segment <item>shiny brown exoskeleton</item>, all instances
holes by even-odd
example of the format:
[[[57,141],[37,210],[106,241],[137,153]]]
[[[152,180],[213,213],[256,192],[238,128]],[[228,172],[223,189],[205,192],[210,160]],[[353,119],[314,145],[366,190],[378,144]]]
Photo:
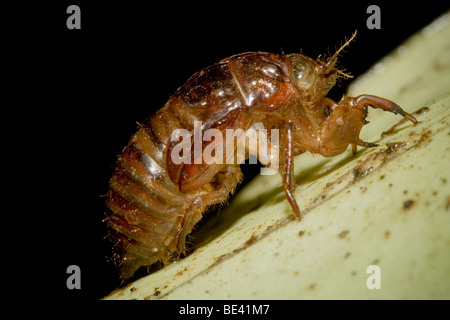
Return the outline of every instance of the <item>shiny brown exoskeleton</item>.
[[[114,243],[115,253],[114,257],[120,268],[122,279],[128,279],[141,266],[148,266],[160,260],[166,263],[174,256],[185,252],[185,239],[210,205],[223,203],[234,190],[241,179],[241,172],[239,164],[174,163],[170,155],[175,142],[170,139],[175,129],[194,130],[194,121],[202,121],[202,132],[213,127],[224,133],[226,129],[248,129],[254,126],[261,128],[279,130],[279,158],[271,161],[279,161],[279,171],[282,175],[283,188],[297,218],[301,217],[299,207],[294,197],[293,157],[306,151],[332,157],[344,152],[350,144],[354,153],[357,146],[372,147],[376,144],[364,142],[358,136],[365,121],[368,106],[400,114],[416,124],[416,119],[393,102],[376,96],[366,95],[343,98],[338,104],[325,96],[335,84],[338,77],[347,75],[335,67],[339,53],[353,39],[354,35],[335,54],[326,60],[315,61],[301,54],[280,54],[253,52],[232,56],[195,74],[170,98],[162,109],[148,119],[132,137],[120,156],[108,190],[106,222],[110,230],[110,236]],[[251,154],[251,150],[246,150],[246,158]]]

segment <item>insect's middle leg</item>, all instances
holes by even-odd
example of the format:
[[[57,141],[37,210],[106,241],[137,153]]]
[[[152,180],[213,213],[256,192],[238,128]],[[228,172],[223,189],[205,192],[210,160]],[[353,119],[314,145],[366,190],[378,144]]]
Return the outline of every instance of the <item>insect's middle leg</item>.
[[[284,191],[291,206],[293,210],[297,220],[301,220],[301,215],[299,207],[293,195],[295,188],[294,170],[292,146],[292,129],[290,124],[288,124],[281,129],[281,139],[282,146],[281,150],[286,150],[282,155],[282,162],[280,163],[282,171],[282,183]]]

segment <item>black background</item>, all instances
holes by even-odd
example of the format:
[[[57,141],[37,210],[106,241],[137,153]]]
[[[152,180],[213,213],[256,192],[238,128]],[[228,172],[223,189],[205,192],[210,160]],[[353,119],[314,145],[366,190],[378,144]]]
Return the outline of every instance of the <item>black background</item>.
[[[14,265],[26,265],[24,273],[33,279],[35,284],[51,290],[53,298],[96,300],[106,295],[119,284],[114,266],[106,260],[110,253],[109,243],[104,240],[106,230],[102,222],[105,207],[103,198],[118,155],[140,123],[161,107],[174,91],[194,73],[228,56],[247,51],[300,52],[313,58],[332,52],[358,29],[357,39],[341,55],[340,64],[350,73],[357,76],[447,9],[444,1],[420,2],[414,1],[332,2],[297,1],[176,2],[131,2],[55,1],[54,5],[49,4],[17,8],[20,18],[10,25],[12,31],[22,30],[22,36],[13,38],[20,55],[9,60],[18,69],[9,83],[19,88],[14,105],[19,113],[15,127],[7,140],[13,141],[16,133],[26,129],[27,139],[13,158],[24,161],[21,173],[34,172],[38,177],[24,177],[19,180],[21,198],[19,208],[31,203],[31,209],[23,209],[22,220],[16,220],[18,226],[29,225],[35,232],[26,237],[26,245],[20,245],[21,259]],[[66,268],[73,263],[81,268],[81,290],[68,290],[66,286]],[[76,3],[81,9],[81,30],[66,29],[67,7]],[[372,3],[381,7],[381,30],[368,30],[366,9]],[[338,100],[346,90],[347,81],[330,91],[330,96]],[[30,23],[25,27],[20,23],[25,20]],[[28,198],[31,192],[37,198]]]

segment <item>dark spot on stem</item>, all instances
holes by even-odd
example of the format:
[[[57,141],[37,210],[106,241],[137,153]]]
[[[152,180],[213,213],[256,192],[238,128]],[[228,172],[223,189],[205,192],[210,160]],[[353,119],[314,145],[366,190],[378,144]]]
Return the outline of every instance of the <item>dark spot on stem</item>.
[[[414,200],[410,199],[408,200],[407,200],[403,203],[403,207],[404,209],[408,209],[412,207],[414,203]]]
[[[341,232],[338,236],[341,240],[342,239],[346,237],[350,231],[349,230],[345,230]]]

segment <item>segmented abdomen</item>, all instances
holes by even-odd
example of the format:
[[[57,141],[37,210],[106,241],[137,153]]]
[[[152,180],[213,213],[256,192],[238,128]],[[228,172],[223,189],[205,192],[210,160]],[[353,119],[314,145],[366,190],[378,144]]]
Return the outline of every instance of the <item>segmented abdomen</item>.
[[[140,266],[149,266],[160,260],[165,264],[176,254],[185,253],[186,236],[190,233],[208,206],[225,201],[241,179],[241,172],[238,165],[224,165],[214,171],[212,177],[192,190],[181,192],[179,184],[169,176],[170,166],[174,164],[170,160],[171,132],[182,127],[180,121],[169,108],[173,104],[169,104],[148,120],[130,140],[118,159],[116,170],[111,178],[106,203],[108,208],[105,221],[110,229],[110,236],[114,243],[114,260],[119,267],[122,279],[128,279]],[[201,179],[192,179],[194,184]]]
[[[170,259],[172,252],[184,251],[184,243],[178,244],[183,221],[187,211],[199,195],[182,193],[168,175],[166,158],[170,133],[179,122],[170,110],[159,112],[147,121],[132,137],[120,156],[118,160],[116,169],[111,179],[106,202],[108,209],[105,221],[110,229],[110,236],[114,243],[114,258],[120,269],[122,279],[127,279],[141,266],[150,265],[159,260],[166,262]]]
[[[192,132],[195,121],[202,121],[202,130],[217,128],[222,131],[231,128],[247,129],[255,119],[255,113],[249,112],[249,108],[260,107],[271,109],[291,95],[292,91],[285,82],[287,71],[284,56],[261,53],[250,53],[227,59],[196,74],[172,96],[163,108],[150,118],[132,137],[118,159],[117,166],[110,183],[106,202],[108,209],[105,221],[109,227],[115,250],[114,258],[120,269],[122,279],[127,279],[141,266],[148,266],[160,260],[167,264],[173,253],[184,253],[186,237],[201,218],[203,213],[208,206],[225,201],[241,179],[239,164],[225,164],[175,165],[170,158],[170,152],[174,142],[170,140],[175,129],[187,129]]]

